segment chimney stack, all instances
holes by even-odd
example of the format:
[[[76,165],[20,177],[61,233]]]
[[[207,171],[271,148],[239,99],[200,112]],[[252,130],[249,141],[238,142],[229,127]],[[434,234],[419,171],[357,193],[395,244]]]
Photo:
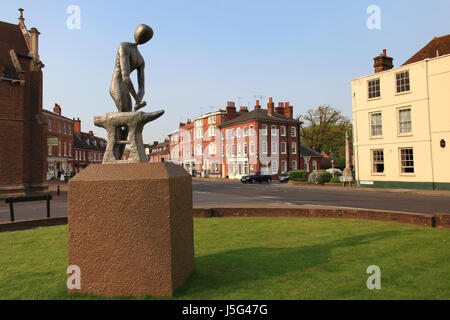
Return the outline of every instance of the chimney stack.
[[[386,49],[383,49],[383,53],[378,56],[374,58],[374,65],[375,73],[381,72],[387,70],[389,70],[393,68],[393,58],[388,56],[387,57]]]
[[[75,132],[79,134],[81,134],[81,122],[79,118],[78,117],[76,121],[74,118],[73,122],[74,120],[74,132]]]
[[[94,135],[92,130],[89,130],[89,135],[92,136]]]
[[[153,143],[153,147],[156,147],[158,145],[158,141],[154,141]]]
[[[267,105],[268,114],[271,115],[275,114],[274,113],[274,105],[272,97],[269,97],[269,101]]]
[[[24,20],[23,13],[24,9],[20,8],[17,10],[20,12],[19,21],[19,26],[24,37],[26,43],[29,50],[31,50],[30,37],[30,36],[24,22],[25,18]]]
[[[33,58],[33,65],[34,67],[32,71],[38,71],[40,70],[39,66],[40,58],[39,60],[39,55],[38,40],[40,33],[36,28],[32,28],[30,31],[31,38],[30,42],[31,46],[30,50],[32,54]]]
[[[256,103],[254,109],[261,109],[261,107],[259,103],[259,100],[256,100]]]
[[[289,102],[285,102],[284,107],[284,116],[289,118],[293,118],[293,107],[289,105],[291,104]]]
[[[228,101],[227,103],[226,110],[226,121],[228,121],[233,119],[237,116],[235,104],[236,103]]]
[[[277,107],[275,108],[275,112],[279,114],[284,115],[284,104],[283,102],[279,102]]]
[[[243,112],[248,112],[248,108],[245,106],[240,106],[240,110],[238,110],[242,113]]]
[[[53,110],[53,112],[58,114],[61,115],[61,108],[59,104],[55,103]]]

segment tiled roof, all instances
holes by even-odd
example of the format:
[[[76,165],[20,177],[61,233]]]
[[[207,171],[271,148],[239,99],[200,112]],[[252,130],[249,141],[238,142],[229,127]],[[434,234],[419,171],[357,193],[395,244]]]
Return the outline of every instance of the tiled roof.
[[[4,77],[9,78],[15,79],[19,79],[18,75],[11,59],[10,52],[11,49],[15,49],[14,50],[18,56],[28,57],[29,51],[23,35],[19,25],[2,22],[0,20],[0,65],[4,65]]]
[[[93,150],[100,151],[104,152],[106,149],[106,140],[102,138],[94,136],[92,136],[88,133],[81,132],[81,136],[78,132],[74,132],[74,148],[89,150]],[[94,145],[93,141],[95,140],[96,142],[97,140],[97,145]],[[103,142],[103,146],[101,146],[98,142],[101,142],[99,141]],[[89,146],[86,142],[87,139],[89,139]]]
[[[437,37],[433,38],[429,43],[415,54],[402,65],[405,65],[413,63],[429,58],[433,58],[437,57],[437,55],[441,56],[443,55],[450,54],[450,34],[445,36]]]
[[[323,157],[322,154],[307,147],[303,145],[301,145],[301,154],[302,156],[319,157]]]
[[[268,114],[267,109],[255,109],[249,112],[239,112],[237,117],[228,121],[224,122],[220,127],[226,127],[238,124],[254,121],[265,121],[269,122],[290,123],[296,124],[300,122],[299,121],[285,116],[277,113],[270,115]]]

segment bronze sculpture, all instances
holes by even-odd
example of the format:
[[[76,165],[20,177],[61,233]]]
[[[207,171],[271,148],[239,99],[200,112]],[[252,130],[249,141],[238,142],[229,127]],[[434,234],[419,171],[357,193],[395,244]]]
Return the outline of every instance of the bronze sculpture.
[[[103,163],[132,162],[146,162],[147,160],[144,149],[142,137],[142,131],[145,124],[156,119],[161,116],[164,112],[163,110],[147,113],[136,111],[146,106],[146,103],[143,99],[145,92],[145,78],[144,73],[145,63],[144,59],[140,53],[137,46],[148,42],[153,36],[153,30],[148,26],[144,24],[139,24],[135,30],[134,35],[135,43],[125,42],[121,43],[118,48],[114,71],[110,89],[110,94],[116,105],[119,113],[109,113],[102,117],[94,117],[94,124],[98,126],[103,127],[108,131],[108,142],[103,161]],[[138,77],[138,91],[136,91],[131,80],[130,74],[137,69]],[[130,146],[130,154],[128,160],[122,160],[125,147],[128,143]],[[135,101],[134,109],[132,107],[132,96]]]

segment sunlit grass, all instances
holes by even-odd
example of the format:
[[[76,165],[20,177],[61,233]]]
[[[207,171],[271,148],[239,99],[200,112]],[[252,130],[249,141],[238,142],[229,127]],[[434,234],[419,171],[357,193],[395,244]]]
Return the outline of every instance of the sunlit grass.
[[[391,223],[360,221],[321,219],[272,218],[212,218],[208,219],[195,219],[195,243],[196,269],[185,285],[176,292],[175,299],[450,299],[450,253],[448,245],[450,230],[425,228]],[[67,226],[57,226],[24,231],[0,233],[0,299],[91,299],[96,297],[67,294],[66,282],[67,254]],[[369,290],[366,286],[368,265],[378,265],[381,269],[381,290]]]

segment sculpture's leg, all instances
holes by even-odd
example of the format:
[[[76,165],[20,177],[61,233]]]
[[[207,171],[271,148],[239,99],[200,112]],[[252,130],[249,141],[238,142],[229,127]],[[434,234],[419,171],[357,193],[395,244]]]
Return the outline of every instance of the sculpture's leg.
[[[132,102],[130,94],[128,89],[120,78],[111,84],[110,93],[111,96],[114,101],[119,112],[131,112],[132,110]]]

